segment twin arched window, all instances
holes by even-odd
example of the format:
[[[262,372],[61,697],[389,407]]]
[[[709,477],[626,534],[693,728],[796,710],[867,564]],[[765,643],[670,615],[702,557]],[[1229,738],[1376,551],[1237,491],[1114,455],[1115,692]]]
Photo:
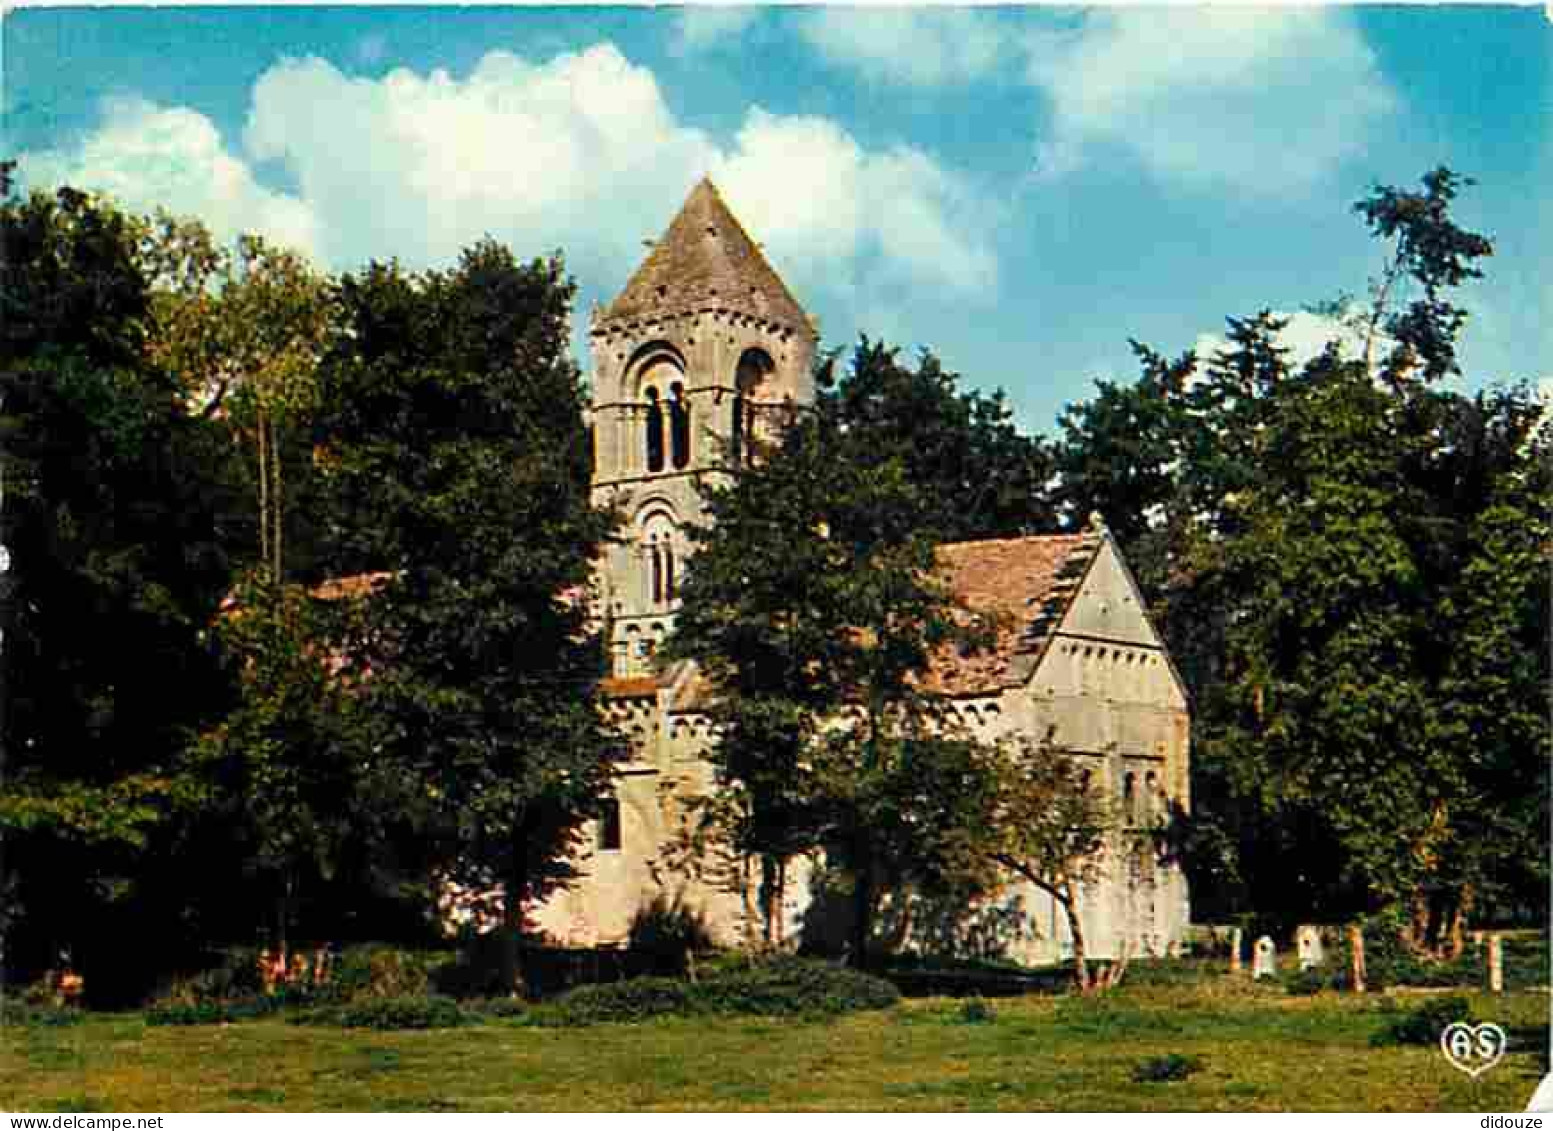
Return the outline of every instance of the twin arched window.
[[[664,430],[663,411],[657,388],[649,386],[645,391],[647,406],[646,433],[645,437],[647,470],[651,473],[662,472],[664,465]]]
[[[653,606],[666,606],[676,598],[678,581],[673,521],[666,514],[658,513],[648,519],[643,528],[643,547],[646,559],[645,568],[646,597]]]
[[[752,455],[754,429],[755,391],[775,366],[766,351],[752,348],[744,351],[740,358],[735,374],[730,437],[730,457],[734,466],[741,466],[749,462]]]
[[[670,437],[672,453],[672,464],[675,469],[684,469],[690,463],[690,405],[682,384],[677,382],[671,386],[671,397],[669,406],[670,424]]]
[[[649,473],[662,472],[665,467],[665,432],[667,431],[669,455],[673,468],[680,469],[687,467],[690,461],[691,409],[683,385],[677,381],[670,387],[670,397],[665,405],[656,387],[648,386],[644,391],[647,407],[645,440],[647,469]]]

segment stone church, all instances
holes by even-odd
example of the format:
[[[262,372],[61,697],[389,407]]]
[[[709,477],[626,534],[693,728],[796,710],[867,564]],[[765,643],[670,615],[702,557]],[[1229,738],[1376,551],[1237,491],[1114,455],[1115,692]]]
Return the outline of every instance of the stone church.
[[[536,923],[548,936],[572,946],[624,943],[636,914],[659,900],[700,914],[721,942],[734,945],[758,936],[757,870],[733,860],[718,868],[692,868],[676,848],[691,798],[713,786],[705,686],[691,664],[657,665],[654,654],[673,626],[687,547],[685,527],[704,517],[699,485],[749,458],[752,437],[771,436],[812,396],[816,327],[710,183],[702,179],[615,302],[592,313],[595,497],[616,504],[628,518],[627,535],[607,550],[597,576],[595,613],[611,630],[611,671],[604,685],[606,709],[630,741],[611,799],[576,864],[581,879],[536,909]],[[1012,626],[991,650],[944,662],[932,677],[958,717],[981,736],[1051,733],[1059,748],[1091,769],[1130,822],[1143,823],[1188,800],[1188,711],[1184,689],[1114,541],[1099,525],[1086,533],[959,543],[940,548],[941,567],[968,606],[1006,614]],[[1176,867],[1117,851],[1080,898],[1087,942],[1093,956],[1162,953],[1179,942],[1189,919],[1185,879]],[[1065,916],[1046,893],[1022,883],[977,906],[912,919],[935,924],[928,943],[1034,962],[1056,961],[1072,951]],[[808,864],[789,877],[784,936],[795,945],[818,928],[816,866]]]

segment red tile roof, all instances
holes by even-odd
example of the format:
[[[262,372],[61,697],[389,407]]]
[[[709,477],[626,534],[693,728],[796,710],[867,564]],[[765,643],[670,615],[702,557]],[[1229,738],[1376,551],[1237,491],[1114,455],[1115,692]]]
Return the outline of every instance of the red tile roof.
[[[948,649],[934,662],[927,681],[932,689],[951,695],[987,694],[1028,681],[1047,643],[1066,612],[1102,540],[1096,533],[1053,535],[946,544],[939,548],[939,561],[954,593],[973,611],[997,615],[1005,621],[992,646],[966,655]]]
[[[601,681],[599,687],[603,695],[608,698],[631,698],[655,695],[663,685],[657,676],[638,676],[636,677],[609,677]]]
[[[311,596],[319,600],[353,599],[371,595],[381,588],[396,575],[390,571],[377,571],[324,580],[309,590]]]

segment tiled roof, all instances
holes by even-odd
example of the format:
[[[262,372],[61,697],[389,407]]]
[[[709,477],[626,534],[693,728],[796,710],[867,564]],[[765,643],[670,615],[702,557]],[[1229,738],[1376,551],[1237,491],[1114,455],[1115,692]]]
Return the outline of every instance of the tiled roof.
[[[939,560],[953,591],[971,610],[1000,616],[1005,622],[992,646],[966,655],[949,649],[934,662],[927,681],[932,689],[955,696],[989,693],[1026,682],[1065,613],[1103,539],[1096,532],[1073,535],[1052,535],[947,544],[939,547]]]
[[[989,647],[963,655],[948,649],[930,667],[925,683],[933,691],[956,697],[989,694],[1027,682],[1066,612],[1103,540],[1099,533],[1041,536],[946,544],[938,548],[939,563],[953,591],[971,611],[997,615],[1004,624]],[[715,691],[697,669],[676,688],[672,711],[691,713],[708,709]]]
[[[649,675],[632,677],[609,677],[602,680],[599,685],[601,693],[607,698],[635,698],[655,695],[663,685],[658,677]]]
[[[709,307],[731,308],[811,333],[809,321],[791,293],[706,177],[694,187],[677,216],[615,301],[599,317],[600,323]]]
[[[371,595],[386,584],[395,574],[390,571],[377,571],[324,580],[309,590],[309,594],[315,599],[326,600],[353,599]]]

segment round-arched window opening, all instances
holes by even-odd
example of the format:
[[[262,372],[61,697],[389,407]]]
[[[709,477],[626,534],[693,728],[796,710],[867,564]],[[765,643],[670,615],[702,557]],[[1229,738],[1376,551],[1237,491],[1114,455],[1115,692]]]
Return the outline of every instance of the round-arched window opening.
[[[662,471],[664,466],[664,429],[663,412],[657,389],[650,386],[645,389],[645,397],[647,405],[645,442],[647,471],[652,472]]]
[[[747,464],[752,456],[757,391],[776,367],[768,353],[758,347],[744,350],[737,364],[734,381],[735,393],[733,400],[730,439],[730,457],[736,466]]]
[[[670,422],[670,436],[672,455],[672,464],[675,469],[682,469],[688,466],[690,459],[691,428],[690,423],[691,409],[683,385],[676,381],[672,386],[669,406]]]
[[[642,523],[641,543],[645,560],[644,579],[645,597],[651,607],[664,608],[673,602],[677,595],[679,564],[677,560],[675,524],[669,515],[660,511],[651,515]]]

